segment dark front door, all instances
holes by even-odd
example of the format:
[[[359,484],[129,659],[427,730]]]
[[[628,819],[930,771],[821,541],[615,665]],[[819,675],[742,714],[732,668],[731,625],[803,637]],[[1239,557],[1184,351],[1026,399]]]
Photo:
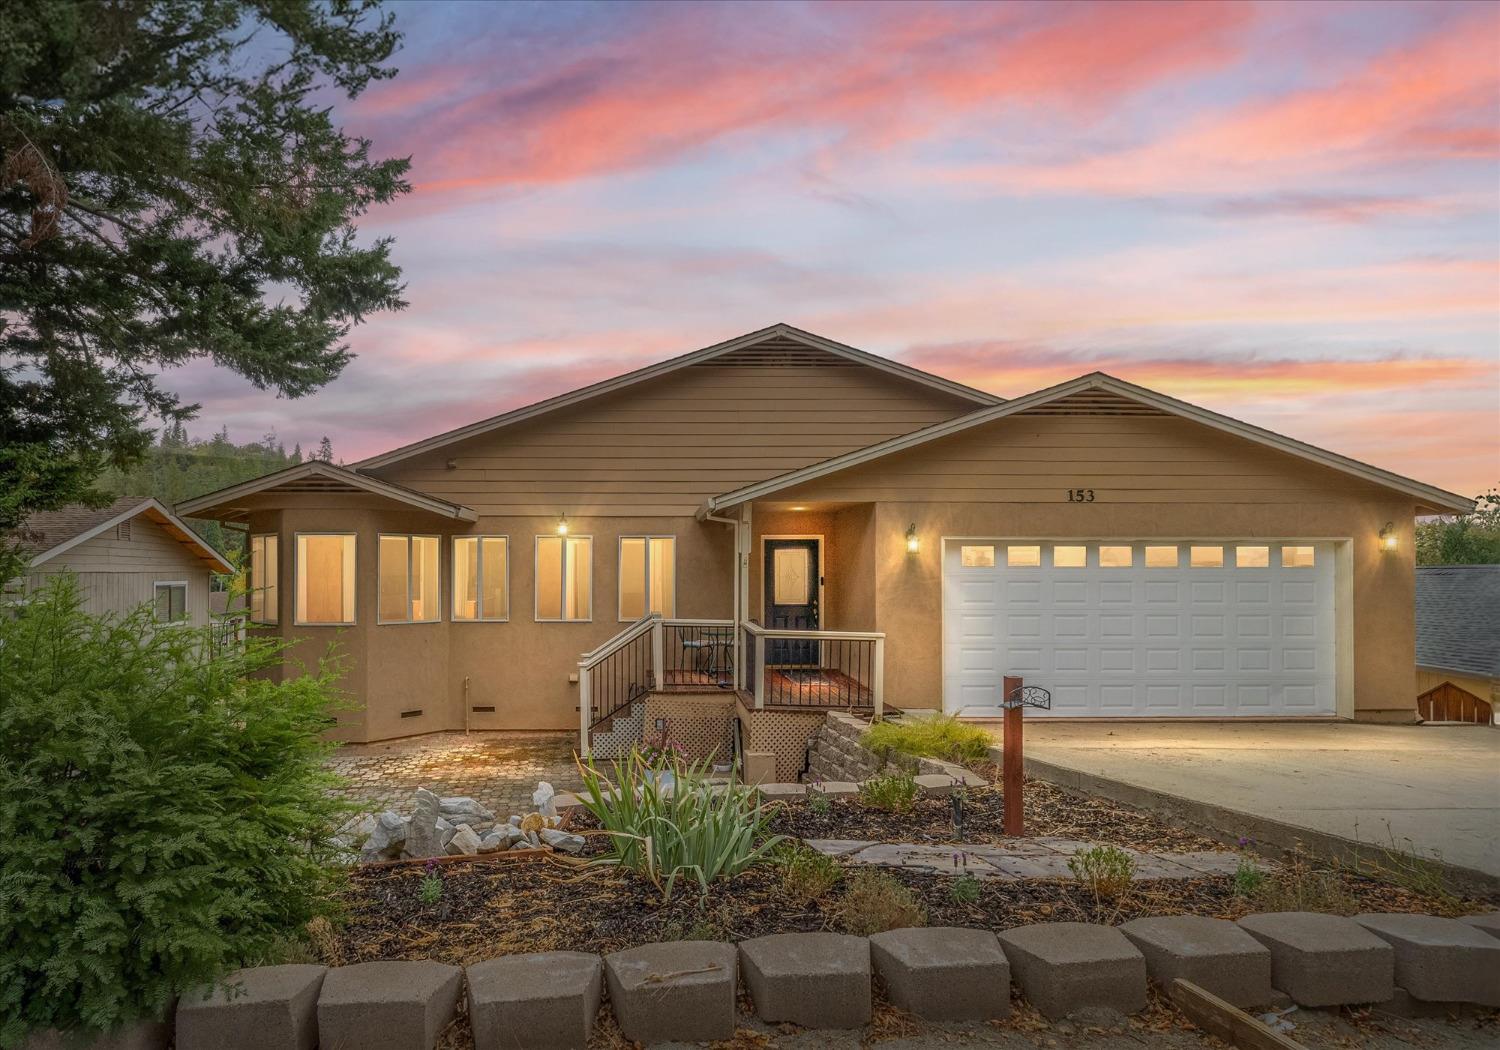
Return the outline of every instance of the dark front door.
[[[766,539],[764,571],[766,625],[767,629],[815,630],[819,628],[819,590],[822,581],[818,541],[814,539]],[[767,641],[767,664],[781,666],[818,666],[818,642],[773,639]]]

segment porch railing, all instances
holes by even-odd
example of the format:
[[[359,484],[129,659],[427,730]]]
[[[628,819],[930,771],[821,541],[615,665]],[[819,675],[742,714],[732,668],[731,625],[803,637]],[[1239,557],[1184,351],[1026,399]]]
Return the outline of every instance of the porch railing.
[[[216,655],[244,645],[246,629],[246,616],[224,616],[210,621],[209,630],[210,651]]]
[[[769,629],[753,622],[742,623],[745,672],[744,689],[752,696],[756,710],[771,706],[821,708],[870,708],[876,721],[882,717],[884,704],[884,634],[880,632]]]
[[[732,621],[682,618],[665,619],[654,612],[633,622],[593,650],[581,656],[578,664],[580,731],[580,755],[591,755],[590,733],[602,723],[625,713],[652,691],[672,684],[732,688],[734,683],[734,633]]]

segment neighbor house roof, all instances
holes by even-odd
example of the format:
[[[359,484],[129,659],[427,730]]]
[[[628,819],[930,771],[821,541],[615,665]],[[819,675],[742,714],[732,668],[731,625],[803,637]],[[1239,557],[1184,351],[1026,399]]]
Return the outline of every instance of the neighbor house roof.
[[[478,514],[468,507],[319,460],[312,460],[246,482],[224,488],[183,502],[178,506],[182,513],[191,516],[209,516],[226,519],[243,516],[243,511],[235,506],[236,501],[271,490],[290,492],[364,492],[445,517],[471,522],[478,520]]]
[[[446,445],[512,425],[581,402],[618,391],[639,383],[773,340],[787,340],[934,389],[986,406],[1002,403],[1002,398],[782,323],[769,327],[486,419],[360,461],[353,466],[361,471],[379,468]]]
[[[189,553],[201,560],[214,572],[226,573],[234,571],[234,566],[161,502],[152,497],[128,496],[119,498],[103,508],[94,508],[81,504],[71,504],[53,511],[38,512],[29,516],[15,532],[22,550],[31,555],[29,565],[34,568],[56,558],[71,549],[137,516],[144,515],[161,527]]]
[[[1500,678],[1500,565],[1418,566],[1416,580],[1416,664],[1421,667],[1475,675],[1486,678]]]
[[[707,514],[779,492],[803,483],[1025,411],[1089,391],[1103,391],[1219,430],[1412,496],[1420,506],[1436,512],[1472,512],[1473,500],[1299,441],[1101,373],[1096,372],[961,416],[714,497],[705,503],[699,514]]]

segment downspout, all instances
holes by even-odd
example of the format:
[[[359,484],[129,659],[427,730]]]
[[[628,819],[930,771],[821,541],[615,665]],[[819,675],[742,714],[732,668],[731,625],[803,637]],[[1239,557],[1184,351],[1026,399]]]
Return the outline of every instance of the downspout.
[[[705,513],[702,520],[724,524],[732,528],[734,533],[734,549],[732,597],[733,601],[731,616],[733,635],[734,666],[735,670],[734,683],[736,690],[740,689],[744,680],[743,665],[743,633],[740,622],[741,541],[742,535],[741,522],[736,519]]]

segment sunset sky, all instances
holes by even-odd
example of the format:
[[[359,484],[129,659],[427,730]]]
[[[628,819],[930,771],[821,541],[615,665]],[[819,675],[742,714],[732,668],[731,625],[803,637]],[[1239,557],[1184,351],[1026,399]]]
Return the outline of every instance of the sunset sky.
[[[300,401],[277,400],[220,371],[193,365],[170,381],[204,408],[195,432],[226,424],[237,441],[273,430],[306,446],[326,432],[346,462],[781,320],[1009,397],[1097,369],[1468,495],[1500,482],[1500,4],[765,4],[397,4],[400,74],[338,110],[350,131],[372,138],[378,155],[412,155],[413,194],[365,219],[364,235],[393,235],[411,306],[358,327],[350,340],[359,358],[325,391]]]

